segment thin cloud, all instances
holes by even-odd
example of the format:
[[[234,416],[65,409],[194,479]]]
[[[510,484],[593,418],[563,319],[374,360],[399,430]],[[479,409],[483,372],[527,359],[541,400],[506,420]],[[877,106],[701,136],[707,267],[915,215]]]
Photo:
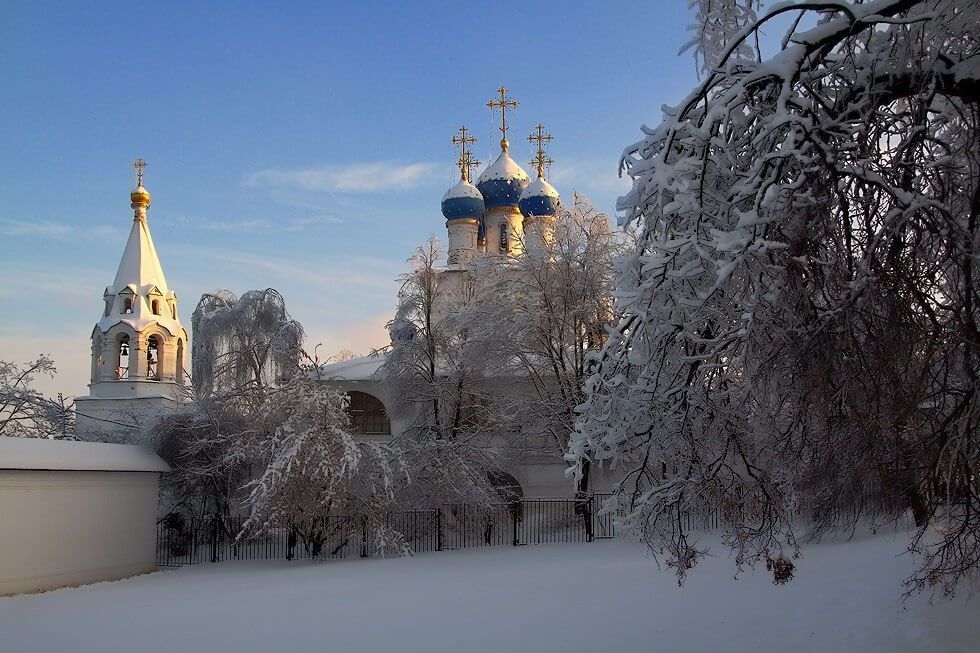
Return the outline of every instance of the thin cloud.
[[[0,219],[0,234],[8,236],[21,236],[64,239],[69,238],[101,238],[119,233],[117,228],[107,225],[98,225],[82,228],[64,223],[44,220],[28,221],[5,219]]]
[[[269,232],[274,231],[299,232],[309,227],[344,223],[343,219],[327,215],[316,215],[308,217],[294,218],[274,221],[265,218],[234,220],[193,219],[181,216],[174,219],[177,223],[206,231],[219,232]]]
[[[393,188],[403,190],[420,186],[433,180],[438,167],[435,163],[421,162],[402,165],[386,162],[377,162],[294,170],[268,169],[247,174],[242,182],[245,187],[276,189],[283,188],[292,188],[310,191],[367,194],[385,191]]]

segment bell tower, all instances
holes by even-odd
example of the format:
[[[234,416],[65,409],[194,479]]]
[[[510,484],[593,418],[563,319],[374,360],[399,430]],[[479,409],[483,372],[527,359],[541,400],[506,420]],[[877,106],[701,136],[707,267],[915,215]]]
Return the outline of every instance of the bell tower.
[[[178,318],[177,295],[168,287],[146,219],[152,196],[141,183],[146,162],[139,158],[134,164],[136,171],[136,186],[129,196],[134,214],[132,226],[113,284],[103,292],[104,311],[91,336],[91,378],[89,395],[76,398],[77,430],[80,436],[89,439],[127,440],[136,436],[142,424],[162,410],[175,407],[180,398],[186,370],[187,335]]]

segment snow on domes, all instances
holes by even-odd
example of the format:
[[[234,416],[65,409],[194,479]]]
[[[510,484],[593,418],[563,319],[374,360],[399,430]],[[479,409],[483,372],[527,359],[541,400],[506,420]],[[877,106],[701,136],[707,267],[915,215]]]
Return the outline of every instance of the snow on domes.
[[[539,177],[524,189],[520,196],[519,203],[520,210],[525,217],[534,216],[553,216],[557,214],[559,195],[556,189],[543,178]]]
[[[485,209],[485,204],[483,196],[478,189],[467,181],[461,179],[457,184],[448,190],[442,198],[441,207],[442,212],[447,220],[464,219],[480,219]]]
[[[493,164],[483,171],[478,180],[477,187],[484,197],[486,207],[509,206],[517,205],[521,193],[528,184],[529,179],[527,173],[509,156],[507,152],[503,151]]]

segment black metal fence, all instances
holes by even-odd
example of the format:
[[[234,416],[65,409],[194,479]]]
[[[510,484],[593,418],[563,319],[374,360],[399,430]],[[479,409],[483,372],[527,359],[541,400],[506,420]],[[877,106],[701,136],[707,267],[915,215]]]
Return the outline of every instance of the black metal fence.
[[[157,523],[157,565],[175,566],[227,560],[375,557],[387,544],[389,554],[404,546],[416,553],[478,547],[591,541],[616,537],[616,513],[602,510],[603,502],[609,495],[596,494],[586,499],[526,499],[490,508],[457,505],[436,509],[393,512],[386,514],[379,525],[359,516],[330,516],[296,527],[285,526],[268,530],[259,535],[239,538],[244,523],[238,518],[209,518],[193,522],[178,515],[171,515]],[[708,519],[696,524],[702,528],[717,527],[716,520]],[[395,541],[384,541],[383,532],[399,534]]]

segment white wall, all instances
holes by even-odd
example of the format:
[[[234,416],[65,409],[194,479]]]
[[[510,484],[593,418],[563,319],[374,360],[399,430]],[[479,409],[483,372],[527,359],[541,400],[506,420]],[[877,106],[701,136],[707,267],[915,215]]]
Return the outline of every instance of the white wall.
[[[44,440],[0,438],[0,596],[117,579],[154,570],[157,495],[159,474],[169,468],[150,451],[135,446]]]

